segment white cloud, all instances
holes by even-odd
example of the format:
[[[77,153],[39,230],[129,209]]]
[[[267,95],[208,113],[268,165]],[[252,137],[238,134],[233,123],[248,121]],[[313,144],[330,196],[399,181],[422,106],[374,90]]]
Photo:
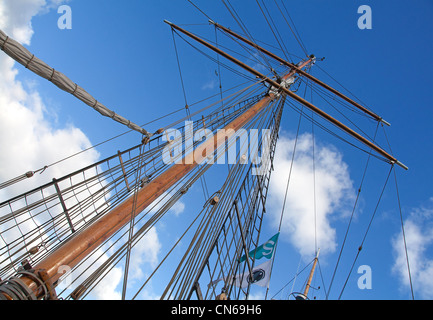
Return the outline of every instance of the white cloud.
[[[49,113],[37,89],[37,83],[27,84],[23,83],[17,79],[19,73],[14,61],[0,51],[0,174],[0,183],[32,170],[36,170],[80,151],[91,146],[91,142],[81,130],[70,124],[63,128],[55,128],[49,120],[57,116]],[[34,32],[31,23],[32,17],[38,14],[43,13],[65,1],[57,0],[1,0],[0,5],[0,29],[19,42],[29,46]],[[0,190],[0,198],[2,202],[11,197],[34,188],[50,180],[54,177],[58,178],[97,161],[100,153],[92,150],[59,165],[48,169],[46,173],[41,175],[37,174],[32,178],[5,189]],[[120,298],[120,294],[115,290],[121,280],[122,268],[114,268],[108,277],[101,281],[93,294],[98,299],[115,299]],[[14,236],[15,229],[11,231],[7,236]],[[20,226],[30,228],[35,226],[30,224]]]
[[[433,299],[433,259],[430,254],[433,248],[433,200],[431,200],[430,206],[414,209],[404,223],[406,241],[412,282],[414,290],[415,298],[428,299]],[[398,277],[405,290],[409,289],[410,284],[406,256],[403,239],[402,231],[393,237],[392,242],[395,258],[393,271]]]
[[[31,21],[32,17],[34,16],[42,10],[46,4],[46,0],[5,0],[0,3],[0,28],[4,30],[8,34],[19,42],[29,45],[33,32]]]
[[[143,282],[143,278],[149,276],[150,272],[146,275],[146,271],[153,270],[157,265],[159,261],[158,255],[160,252],[161,246],[155,226],[153,226],[141,240],[132,247],[129,267],[128,286],[127,297],[135,293],[137,289]],[[120,243],[115,244],[110,240],[107,244],[97,250],[87,259],[80,265],[73,270],[68,276],[64,276],[59,284],[58,292],[67,288],[63,294],[65,297],[72,292],[75,288],[90,276],[109,259],[110,255],[114,253],[119,247]],[[86,293],[86,299],[95,300],[121,300],[121,295],[122,285],[124,277],[124,261],[122,258],[112,269],[108,268],[108,273],[100,280],[96,280],[97,285]],[[153,300],[159,299],[159,296],[153,292],[151,283],[148,283],[144,289],[139,292],[138,299]]]
[[[73,290],[96,271],[102,264],[108,260],[109,256],[100,247],[94,254],[98,259],[92,261],[88,259],[76,268],[72,270],[66,266],[59,268],[59,273],[63,273],[63,274],[56,288],[57,293],[67,297]],[[86,296],[85,298],[92,300],[121,300],[121,292],[117,289],[123,277],[123,272],[121,267],[114,267],[101,279],[96,279],[97,285],[93,288],[91,284],[87,289],[91,289],[84,292]]]
[[[331,224],[332,220],[342,216],[337,216],[337,211],[342,212],[347,200],[353,199],[354,192],[347,165],[343,160],[341,154],[331,146],[322,146],[316,142],[315,149],[315,168],[313,172],[313,140],[310,134],[299,135],[296,151],[286,204],[281,233],[283,238],[287,240],[306,258],[310,258],[314,255],[316,235],[318,245],[322,253],[333,253],[337,246],[336,231]],[[278,228],[289,173],[295,140],[281,135],[277,148],[274,163],[275,171],[272,176],[270,188],[270,202],[273,207],[274,225]],[[315,181],[316,207],[316,218],[314,204],[314,179]]]
[[[179,216],[180,214],[184,212],[185,206],[185,205],[182,201],[178,200],[171,208],[170,210],[175,216]]]
[[[90,141],[82,131],[72,125],[59,129],[55,128],[47,119],[55,118],[55,115],[49,114],[37,90],[37,84],[26,85],[17,79],[18,73],[14,61],[0,51],[0,150],[0,181],[3,182],[32,170],[36,170],[91,146]],[[26,44],[30,44],[32,33],[31,18],[35,15],[46,10],[52,5],[61,3],[57,0],[47,2],[43,0],[6,0],[0,2],[0,28],[18,41]],[[33,178],[26,181],[26,190],[46,182],[54,177],[58,177],[94,162],[99,159],[99,154],[93,150],[75,158],[71,161],[62,163],[62,166],[50,169],[49,176],[37,175]],[[6,191],[2,190],[0,194],[1,199],[12,196],[24,190],[22,186],[15,186]]]
[[[106,277],[97,285],[92,293],[94,294],[97,300],[121,300],[121,293],[115,290],[121,281],[123,277],[123,272],[121,268],[113,268],[110,272],[110,274]]]
[[[148,266],[155,268],[159,262],[158,255],[161,249],[161,244],[158,237],[157,231],[155,227],[152,227],[146,234],[131,250],[131,280],[137,279],[137,280],[142,278],[144,274],[143,270]]]
[[[160,300],[161,298],[161,296],[154,293],[149,290],[143,289],[145,290],[142,290],[135,300]]]
[[[34,32],[32,26],[31,21],[34,16],[38,14],[45,13],[49,10],[57,7],[63,3],[70,1],[68,0],[2,0],[0,3],[0,28],[10,36],[22,44],[30,45],[31,39]]]
[[[161,209],[166,202],[170,201],[177,190],[172,190],[169,192],[165,192],[154,201],[148,208],[152,208],[152,214],[156,212]],[[185,209],[185,203],[179,199],[170,207],[171,208],[167,211],[175,215],[176,217],[183,213]]]
[[[201,89],[204,90],[211,90],[217,87],[218,85],[218,81],[214,79],[210,80],[202,85]]]

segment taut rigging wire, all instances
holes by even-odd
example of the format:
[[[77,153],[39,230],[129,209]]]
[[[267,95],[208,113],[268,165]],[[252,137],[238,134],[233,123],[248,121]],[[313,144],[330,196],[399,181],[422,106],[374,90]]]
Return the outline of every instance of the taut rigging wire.
[[[209,20],[212,20],[207,14],[196,5],[190,0],[187,1],[192,5],[200,12]]]
[[[396,192],[398,203],[400,218],[402,233],[404,243],[404,247],[406,259],[407,268],[410,287],[412,300],[415,300],[414,293],[412,279],[410,266],[409,259],[407,244],[405,231],[403,219],[402,212],[400,197],[398,185],[397,180],[396,170],[394,168],[394,176],[395,182]]]
[[[391,174],[394,168],[394,165],[392,164],[386,179],[374,210],[366,230],[355,257],[345,282],[339,295],[338,300],[340,300],[342,296],[347,284],[352,272],[358,258],[363,248],[363,246],[367,237],[378,209],[387,185]]]
[[[399,189],[397,179],[396,171],[394,168],[394,176],[396,192],[397,199],[399,211],[402,234],[404,246],[405,255],[409,281],[411,293],[412,300],[415,300],[414,293],[410,265],[408,251],[406,237],[403,218],[402,211]],[[385,129],[383,125],[383,123],[381,123],[381,124],[388,146],[392,154],[392,149],[387,135]]]
[[[357,194],[352,211],[346,230],[337,260],[332,277],[330,283],[328,292],[326,296],[326,299],[328,299],[330,291],[332,287],[336,274],[342,254],[343,250],[345,246],[349,231],[359,199],[363,186],[367,171],[371,157],[371,154],[368,154],[367,160],[361,180],[357,193]],[[379,127],[379,122],[378,125],[376,129],[375,138]]]
[[[259,0],[256,0],[257,5],[259,6],[260,10],[266,21],[266,22],[275,38],[280,48],[287,60],[290,60],[286,52],[288,52],[288,51],[282,38],[278,30],[276,27],[271,15],[270,15],[268,10],[263,0],[262,1],[262,3],[265,9],[269,16],[269,20],[262,8],[262,7],[259,2]],[[272,22],[273,28],[271,25]],[[269,21],[270,19],[271,23]],[[275,27],[275,32],[274,30]],[[281,38],[281,43],[280,41]],[[284,50],[283,48],[284,45]]]
[[[240,17],[237,13],[233,6],[231,4],[229,0],[221,0],[227,9],[239,26],[247,36],[249,40],[255,43],[255,41],[245,25],[242,21]],[[269,70],[273,70],[272,67],[269,62],[268,58],[259,50],[257,50],[257,53],[261,56],[263,60],[268,66]],[[228,5],[227,5],[225,1],[227,1]]]
[[[349,145],[358,149],[382,161],[390,164],[389,160],[381,156],[374,153],[368,151],[359,146],[356,145],[335,132],[328,128],[324,125],[320,123],[316,120],[312,119],[311,116],[303,112],[302,108],[300,109],[292,102],[288,99],[287,98],[286,102],[292,109],[301,114],[306,118],[315,123],[316,126],[327,132],[333,136],[341,140]]]
[[[293,25],[293,29],[292,27],[288,21],[278,5],[278,3],[274,0],[275,3],[283,17],[293,34],[296,40],[300,46],[306,56],[308,56],[308,52],[300,36],[292,19],[283,1],[281,0],[281,2],[289,18]]]

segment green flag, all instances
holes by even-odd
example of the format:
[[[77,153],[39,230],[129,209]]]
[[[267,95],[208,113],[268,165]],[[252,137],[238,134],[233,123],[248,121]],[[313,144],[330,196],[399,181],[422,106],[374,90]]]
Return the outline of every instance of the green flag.
[[[249,252],[249,256],[252,257],[254,256],[256,260],[260,259],[264,257],[268,259],[272,257],[274,250],[276,244],[280,233],[278,233],[275,235],[266,242],[260,246],[253,250]],[[239,262],[242,262],[246,260],[246,254],[239,259]]]

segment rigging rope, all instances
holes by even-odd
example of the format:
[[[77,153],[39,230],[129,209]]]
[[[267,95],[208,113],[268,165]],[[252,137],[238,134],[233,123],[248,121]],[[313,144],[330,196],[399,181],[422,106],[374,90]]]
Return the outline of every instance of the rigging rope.
[[[369,223],[365,232],[362,240],[355,257],[350,270],[348,274],[345,282],[339,295],[338,300],[340,300],[345,289],[352,272],[358,258],[363,248],[364,243],[366,239],[372,225],[372,223],[376,214],[380,203],[384,193],[391,174],[394,168],[394,164],[391,165],[391,166],[385,182],[380,195],[373,213],[370,219]]]
[[[248,56],[244,55],[232,49],[222,45],[219,45],[219,48],[224,48],[227,52],[231,52],[236,54],[247,60],[254,62],[254,63],[267,69],[269,69],[269,65],[267,65],[260,60],[256,55],[253,50],[250,46],[246,46],[245,44],[235,37],[221,29],[215,24],[216,29],[223,34],[232,40],[236,43],[244,50],[250,55]],[[202,37],[202,39],[206,40],[206,41],[215,45],[218,47],[217,43],[206,38]],[[273,67],[271,67],[271,71],[277,69],[281,65],[276,65]],[[277,62],[271,61],[268,62],[272,63],[271,62],[275,63]]]
[[[30,171],[26,173],[11,179],[0,184],[0,189],[6,188],[12,185],[29,178],[33,177],[37,173],[41,174],[45,172],[48,168],[52,167],[81,154],[88,151],[121,137],[134,131],[135,130],[129,130],[124,132],[100,142],[80,151],[63,158],[41,168],[34,171]],[[163,128],[169,128],[173,127],[187,119],[208,109],[216,105],[217,103],[215,103],[202,108],[192,114],[189,113],[189,117],[187,117],[173,123],[163,126]],[[160,117],[146,123],[142,125],[142,127],[146,126],[163,119],[168,117],[174,114],[185,110],[185,106],[172,112],[170,112]],[[219,95],[220,94],[215,94],[208,97],[190,104],[189,107],[195,106]],[[230,95],[222,100],[217,102],[224,105],[224,101],[242,92],[246,92],[246,89],[242,89]],[[245,85],[251,81],[248,81],[232,87],[223,91],[223,93],[226,93],[244,85]],[[156,140],[153,137],[149,142]],[[250,86],[247,88],[252,88],[255,84]],[[256,83],[257,84],[264,81],[260,81]]]
[[[257,5],[259,6],[260,10],[266,21],[266,22],[275,38],[280,48],[287,60],[290,60],[287,54],[288,51],[282,38],[279,32],[277,27],[276,27],[271,15],[270,15],[268,10],[264,1],[262,0],[262,3],[265,9],[269,16],[269,18],[272,23],[273,27],[271,25],[269,21],[258,0],[256,0]],[[274,30],[275,27],[275,32]],[[281,43],[280,41],[281,38]],[[284,45],[284,50],[283,48]]]
[[[124,273],[124,277],[122,291],[122,300],[126,300],[126,295],[129,271],[131,254],[132,246],[132,241],[134,233],[134,228],[136,215],[137,205],[138,189],[135,189],[133,197],[133,202],[129,227],[129,231],[127,245],[127,249],[125,261]],[[144,146],[140,146],[140,154],[138,164],[138,169],[135,175],[135,184],[138,185],[140,180],[141,180],[144,161],[144,150]]]
[[[316,66],[329,77],[334,81],[347,92],[354,98],[359,102],[367,109],[371,111],[371,109],[367,107],[367,104],[361,100],[353,93],[348,89],[341,83],[337,80],[334,77],[318,64]]]
[[[219,53],[216,54],[217,58],[218,75],[219,85],[220,96],[222,103],[222,107],[224,107],[223,99],[222,82],[221,72],[220,63],[220,57]],[[218,29],[215,24],[214,28],[215,34],[215,39],[216,47],[219,48],[218,39]]]
[[[174,35],[175,29],[171,28],[172,32],[172,36],[175,50],[176,57],[179,73],[181,83],[184,97],[185,104],[185,108],[188,120],[191,120],[191,114],[189,108],[184,82],[183,78],[182,73],[178,51],[175,39],[175,33]],[[200,178],[205,200],[209,198],[209,194],[208,194],[206,181],[204,176],[201,176]],[[222,99],[222,92],[221,94],[221,101]],[[219,68],[219,63],[218,66]]]
[[[212,20],[208,15],[195,4],[190,0],[187,1],[191,4],[201,13],[209,20]]]
[[[172,37],[175,51],[176,59],[177,62],[180,79],[183,93],[185,102],[185,107],[188,111],[188,105],[185,87],[184,84],[182,73],[181,66],[180,64],[178,51],[175,39],[174,30],[175,29],[171,28],[172,33]]]
[[[400,196],[397,180],[396,170],[394,170],[394,176],[396,191],[397,200],[399,209],[401,227],[402,231],[406,261],[407,268],[412,300],[414,300],[414,293],[412,279],[410,266],[409,259],[407,244],[405,231],[401,205]],[[381,124],[388,146],[392,154],[392,149],[385,129],[383,125],[383,123],[381,123]]]
[[[145,178],[154,177],[160,173],[164,165],[159,156],[162,149],[167,145],[158,143],[160,138],[153,138],[146,147],[150,149],[144,154],[140,152],[134,159],[130,154],[130,160],[123,161],[123,166],[119,165],[114,166],[110,163],[121,155],[116,155],[64,178],[57,180],[61,187],[60,193],[66,202],[75,197],[78,205],[69,206],[69,214],[77,231],[84,227],[95,219],[94,212],[100,215],[123,200],[130,192],[136,190],[138,182],[127,187],[124,180],[133,176],[144,166],[151,165],[150,170],[145,171]],[[22,238],[18,238],[18,242],[13,243],[5,241],[3,234],[9,230],[5,229],[0,234],[6,246],[2,248],[5,257],[12,258],[11,263],[7,268],[2,270],[2,277],[18,264],[22,259],[12,259],[38,240],[49,242],[46,250],[40,255],[32,259],[35,263],[41,260],[52,251],[56,245],[67,239],[69,231],[66,227],[66,219],[63,214],[56,212],[58,205],[49,201],[58,196],[57,194],[44,196],[45,190],[51,189],[51,183],[27,194],[0,205],[2,211],[6,206],[10,207],[11,213],[1,217],[2,226],[10,220],[15,220],[15,228],[21,229],[20,223],[24,223],[19,215],[24,214],[34,221],[36,216],[45,212],[43,206],[52,218],[26,234],[21,231]],[[250,99],[246,102],[218,108],[206,118],[206,127],[214,131],[224,123],[236,117],[241,112],[245,110],[257,100],[258,96]],[[121,256],[110,258],[97,273],[93,273],[95,280],[90,277],[83,283],[84,287],[79,287],[84,291],[86,286],[95,286],[101,279],[100,275],[105,276],[109,271],[110,266],[121,258]],[[240,99],[246,99],[248,95],[252,95],[257,89],[254,84],[247,90],[243,89],[230,98],[233,104]],[[13,211],[20,199],[26,199],[26,207]],[[126,154],[145,146],[140,145],[121,153]],[[49,231],[56,236],[46,240],[43,238]],[[196,129],[205,124],[198,120],[194,125]],[[106,164],[108,170],[100,172],[100,168]],[[43,232],[37,239],[33,234]],[[42,199],[38,198],[37,193],[42,193]],[[112,177],[110,181],[106,182],[107,177]],[[64,183],[69,180],[70,186]],[[158,144],[154,148],[150,147],[154,144]],[[110,239],[120,234],[116,233]],[[81,195],[84,191],[86,198]],[[131,238],[135,239],[136,232]],[[77,224],[83,222],[79,228]],[[27,202],[29,198],[33,202]],[[53,210],[53,216],[49,210]],[[78,219],[81,214],[83,218]],[[98,247],[102,248],[104,243]],[[84,181],[80,180],[81,175]],[[19,222],[15,219],[19,217]],[[129,240],[129,244],[134,245]]]
[[[413,300],[415,299],[414,294],[412,279],[410,266],[408,252],[406,237],[403,219],[402,212],[401,204],[398,185],[397,180],[396,170],[394,170],[394,175],[396,191],[400,216],[400,218],[402,233],[404,244],[404,248],[405,252],[408,275],[411,293],[412,299]]]
[[[371,140],[371,137],[360,127],[341,111],[329,101],[321,94],[318,92],[320,91],[341,105],[345,107],[349,106],[348,105],[343,103],[343,102],[335,98],[335,96],[332,96],[328,93],[326,93],[321,89],[317,87],[315,88],[314,89],[313,84],[309,84],[308,81],[306,85],[310,87],[312,91],[313,91],[330,106],[335,110],[343,117],[368,138]],[[349,110],[354,112],[355,113],[360,115],[367,119],[372,120],[371,118],[355,109],[350,107],[348,107]]]
[[[287,282],[284,286],[271,297],[271,300],[278,294],[288,286],[291,282],[296,280],[298,276],[302,273],[312,264],[313,264],[314,260],[314,259],[310,261],[307,265],[305,265],[303,269],[299,271],[299,266],[300,268],[302,257],[299,262],[297,271],[294,277]],[[292,284],[292,292],[293,290],[294,284],[293,286]]]
[[[289,100],[287,100],[286,104],[289,104],[292,109],[301,114],[306,118],[315,123],[317,127],[321,128],[321,129],[335,137],[348,144],[378,159],[382,161],[387,163],[391,163],[389,160],[381,156],[366,150],[358,146],[344,138],[340,135],[333,131],[327,128],[316,120],[312,119],[310,115],[307,114],[302,111],[302,108],[300,109],[293,103]]]
[[[255,41],[245,25],[242,21],[241,19],[234,8],[231,4],[229,0],[221,0],[227,9],[239,26],[247,36],[251,42],[255,43]],[[268,66],[269,70],[273,70],[272,66],[271,66],[267,57],[259,50],[257,50],[257,52],[262,58]],[[227,1],[228,5],[227,5],[225,1]]]
[[[278,232],[281,232],[282,225],[285,209],[288,193],[294,162],[299,135],[302,117],[302,114],[300,114],[298,122],[297,130],[293,149],[292,153],[292,157],[290,167],[287,181],[284,198],[281,212],[278,230]],[[277,242],[275,246],[275,251],[272,257],[272,266],[273,266],[274,263],[277,250],[278,242]],[[269,287],[268,286],[265,296],[265,301],[266,299],[269,291]],[[284,102],[285,104],[285,99]]]
[[[315,144],[316,144],[315,140],[315,136],[314,125],[312,121],[312,152],[313,174],[313,189],[314,209],[313,207],[314,215],[314,231],[315,251],[316,255],[318,251],[317,236],[317,207],[316,186],[316,165]],[[314,112],[312,112],[312,119],[314,122]],[[312,93],[311,91],[311,102],[313,102]]]
[[[191,241],[191,255],[187,256],[185,253],[184,259],[185,263],[182,270],[184,271],[183,274],[179,274],[179,276],[174,276],[172,280],[167,287],[168,291],[169,286],[173,284],[174,285],[170,293],[168,293],[169,297],[173,294],[177,296],[177,297],[181,297],[188,293],[186,289],[189,289],[191,285],[191,281],[201,265],[204,267],[200,262],[204,261],[204,258],[208,257],[208,253],[212,253],[213,249],[212,250],[214,242],[218,251],[219,249],[217,245],[220,239],[220,235],[224,227],[225,227],[224,216],[219,216],[212,220],[213,217],[211,215],[207,216],[203,214],[203,218],[199,228],[197,229],[192,242]],[[148,230],[156,224],[175,202],[179,199],[181,195],[177,192],[176,195],[172,197],[164,204],[163,209],[159,210],[157,214],[152,215],[146,223],[144,227],[137,232],[133,232],[133,228],[138,225],[139,221],[135,221],[135,215],[133,211],[131,214],[132,219],[131,219],[129,228],[124,234],[129,231],[129,235],[128,240],[117,252],[106,261],[101,268],[97,268],[99,269],[84,281],[88,284],[97,282],[95,285],[100,282],[107,273],[103,274],[105,273],[109,266],[114,267],[116,262],[120,261],[120,259],[126,255],[125,268],[124,281],[123,285],[122,298],[125,298],[126,294],[126,290],[129,268],[129,261],[132,247],[137,244],[139,236],[146,234]],[[238,227],[241,228],[241,232],[250,232],[251,236],[247,239],[249,244],[254,243],[253,236],[254,228],[257,232],[257,241],[258,241],[260,234],[262,218],[255,212],[249,212],[249,208],[248,206],[252,203],[245,203],[242,208],[245,213],[243,216],[246,222],[248,217],[249,219],[242,227],[240,221]],[[130,176],[134,174],[136,175],[136,180],[134,190],[134,195],[136,195],[137,187],[139,184],[141,175],[140,172],[145,165],[145,161],[144,155],[140,150],[140,154],[138,158],[134,160],[138,165],[138,169],[134,167],[133,161],[127,164],[131,164],[131,168],[122,174],[121,175],[119,167],[115,168],[111,168],[103,173],[113,177],[113,181],[122,177]],[[242,177],[243,171],[241,167],[237,166],[233,166],[231,173],[234,174],[229,174],[228,179],[225,181],[224,186],[228,190],[228,194],[233,194],[237,185],[238,179]],[[296,149],[296,142],[298,138],[301,119],[304,114],[303,109],[300,112],[298,128],[292,159],[292,163],[290,169],[288,181],[287,180],[286,193],[284,199],[283,207],[280,219],[279,232],[281,228],[283,218],[287,195],[293,163]],[[234,270],[234,266],[236,261],[233,257],[226,257],[222,263],[219,259],[217,263],[220,263],[222,267],[226,268],[230,271],[238,270],[238,266],[237,264]],[[117,190],[117,186],[114,182],[114,185],[108,184],[107,186],[103,186],[101,190],[105,190],[100,199],[105,198],[106,202],[109,203],[109,200],[107,200],[108,193],[113,190]],[[173,29],[172,28],[173,35],[173,39],[175,47],[177,60],[179,69],[186,106],[188,106],[187,101],[180,65]],[[253,123],[255,124],[260,123],[262,126],[264,123],[264,119],[268,117],[272,112],[271,108],[267,108],[261,115],[262,118],[258,117]],[[85,205],[84,201],[88,201],[88,207],[89,209],[92,205],[97,213],[95,201],[96,194],[92,194],[87,200],[80,202],[79,206]],[[55,82],[60,82],[60,77],[62,75],[53,69],[49,69],[52,72],[50,80],[51,81],[60,87],[61,86]],[[61,242],[61,239],[68,230],[63,233],[58,234],[58,230],[56,230],[56,227],[61,227],[60,222],[55,225],[54,222],[55,220],[52,216],[53,220],[53,229],[57,239]],[[185,232],[182,236],[170,250],[166,257],[172,252],[186,233],[188,231],[201,215],[200,213],[189,226]],[[154,149],[154,153],[150,152],[146,155],[146,160],[153,159],[155,162],[155,155],[164,145],[160,145]],[[19,225],[14,217],[13,217],[22,236],[19,240],[23,240],[25,248],[26,247],[33,242],[32,241],[28,242]],[[198,178],[203,179],[204,177],[203,175],[207,169],[205,166],[204,168],[194,173],[194,179],[197,180]],[[91,190],[88,184],[94,181],[95,185],[100,184],[102,185],[100,178],[95,178],[95,180],[89,180],[85,179],[85,183],[87,190]],[[312,115],[311,119],[313,130],[313,170],[315,170],[314,143],[314,125],[316,121]],[[240,246],[240,241],[235,242],[235,238],[236,232],[235,234],[231,240],[230,247],[234,242],[236,246],[237,244],[236,253],[242,252],[242,248]],[[362,243],[364,242],[377,209],[377,205],[375,211],[368,227]],[[235,15],[237,16],[236,12],[232,13],[230,9],[226,6],[232,15],[242,28],[243,23],[238,21]],[[135,298],[150,279],[154,273],[152,273],[151,277],[149,277],[134,297]],[[185,178],[178,182],[185,184],[182,186],[188,186],[190,181],[185,182],[187,178]],[[204,180],[203,190],[207,189],[205,194],[209,199],[209,192],[206,185]],[[223,113],[222,118],[218,120],[224,121],[231,118],[229,116],[225,116]],[[216,61],[218,65],[218,69],[221,65],[224,65],[219,62],[219,55],[217,55]],[[149,136],[148,132],[143,129],[139,128],[141,133]],[[221,80],[221,76],[220,78],[220,92],[221,98],[220,102],[225,101],[222,99]],[[78,201],[79,192],[76,193],[73,189],[73,195]],[[191,113],[187,107],[187,118],[191,119]],[[34,58],[32,55],[31,61],[27,61],[26,66],[28,68]],[[162,166],[160,167],[154,167],[156,173],[160,172]],[[104,245],[108,243],[109,240],[114,239],[111,237],[107,241],[100,245],[100,249]],[[87,222],[85,218],[82,210],[80,210],[81,215],[83,216],[82,221]],[[4,50],[8,39],[4,40],[2,49]],[[76,85],[73,93],[80,91],[79,87]],[[227,238],[225,235],[223,242],[223,244],[227,245]],[[256,227],[256,222],[258,218],[260,225],[258,229]],[[212,223],[214,220],[220,228],[216,228]],[[230,203],[227,200],[227,203],[221,202],[229,208]],[[259,189],[261,185],[261,181],[258,180],[257,185]],[[283,101],[280,106],[281,112],[285,102]],[[9,244],[5,243],[7,247],[7,251],[10,252]],[[62,218],[61,222],[65,225],[66,219]],[[234,227],[231,221],[229,226],[236,229],[236,225]],[[221,210],[220,214],[227,212],[227,210]],[[197,241],[196,247],[193,247],[192,244]],[[156,272],[159,267],[165,260],[165,258],[158,267],[154,272]],[[224,104],[223,103],[221,108],[224,113]],[[316,211],[315,213],[315,230],[316,228]],[[317,240],[316,238],[315,246],[317,252]],[[95,102],[94,106],[98,106],[98,101]],[[27,197],[25,197],[26,204],[28,207]],[[209,209],[203,209],[204,214]],[[241,293],[241,289],[238,292],[238,298]],[[271,26],[268,21],[267,22],[273,32],[273,30]],[[244,93],[246,91],[238,91],[240,97],[240,92]],[[315,171],[314,173],[314,187],[315,185]],[[116,196],[119,197],[119,192],[116,192]],[[281,47],[281,49],[285,55],[285,51]],[[109,185],[112,188],[107,191]],[[45,207],[48,209],[47,203],[45,203]],[[253,221],[252,216],[254,213],[254,223]],[[39,228],[38,231],[40,233],[42,228]],[[248,296],[249,286],[246,293]],[[187,0],[192,4],[196,7],[190,0]],[[144,216],[151,212],[149,210]],[[262,10],[262,12],[266,19],[266,16]],[[277,40],[278,42],[278,37],[274,34]],[[307,91],[308,83],[305,89]],[[134,210],[136,205],[134,201]],[[207,233],[206,234],[207,230],[212,230]],[[132,130],[138,131],[137,128]],[[249,192],[253,193],[250,188]],[[71,183],[73,179],[70,177]],[[255,188],[254,192],[258,192]],[[401,214],[401,206],[400,208],[400,216]],[[34,216],[30,218],[34,220]],[[221,272],[223,272],[223,268],[221,268]],[[20,253],[20,250],[15,251]],[[369,152],[369,159],[371,154]],[[112,203],[115,205],[116,201]],[[30,214],[30,208],[28,208],[29,212]],[[402,222],[402,229],[403,227],[403,220]],[[403,237],[404,235],[404,228],[403,230]],[[407,247],[406,249],[406,256],[407,254]],[[214,272],[217,271],[215,267]],[[269,294],[267,290],[266,295]],[[309,87],[313,90],[312,86]],[[265,5],[264,1],[262,5]],[[266,11],[267,11],[266,5],[265,7]],[[197,9],[201,10],[197,6]],[[215,42],[218,42],[217,38]],[[269,65],[270,66],[269,62],[266,60]],[[84,177],[85,177],[84,171],[83,173]],[[314,194],[314,200],[316,197]],[[245,270],[245,264],[244,266],[244,272]],[[57,76],[59,79],[56,80]],[[388,174],[387,183],[389,176]],[[43,239],[42,235],[40,238]],[[227,251],[227,256],[228,256],[228,250]],[[258,0],[257,2],[260,6]],[[262,79],[259,83],[263,81]],[[394,168],[392,166],[391,170]],[[118,178],[112,176],[114,175]],[[251,216],[246,216],[248,214]],[[107,249],[105,252],[109,251]],[[342,290],[341,294],[344,292]],[[384,187],[385,189],[386,182]],[[130,124],[129,122],[128,128]],[[124,188],[123,190],[126,192]],[[358,255],[360,251],[359,249]],[[276,1],[274,0],[277,5]],[[101,112],[100,110],[97,111]],[[264,210],[264,203],[263,208]],[[229,259],[233,258],[232,260]],[[0,34],[1,37],[1,31]],[[398,195],[398,189],[397,192]],[[316,208],[316,202],[315,205]],[[406,242],[405,245],[406,248]]]
[[[298,43],[306,56],[308,57],[308,52],[300,36],[292,19],[283,1],[281,0],[281,2],[289,18],[292,23],[293,24],[293,28],[292,28],[290,24],[287,20],[284,14],[281,10],[276,1],[277,0],[274,0],[275,3],[283,17],[289,27],[295,38]],[[295,33],[293,29],[294,27],[295,31]]]
[[[364,170],[359,187],[357,193],[357,194],[352,211],[348,224],[344,238],[340,250],[334,270],[333,274],[331,278],[328,294],[326,295],[326,299],[328,299],[336,274],[340,261],[342,254],[344,248],[346,243],[349,231],[354,215],[363,186],[367,171],[371,157],[370,153],[367,158],[366,164]],[[373,142],[376,138],[377,132],[379,127],[379,123],[378,123],[374,137],[374,138]]]

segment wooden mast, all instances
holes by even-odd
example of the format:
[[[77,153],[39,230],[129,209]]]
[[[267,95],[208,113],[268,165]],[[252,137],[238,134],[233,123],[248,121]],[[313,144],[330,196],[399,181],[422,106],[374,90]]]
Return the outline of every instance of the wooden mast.
[[[34,271],[33,275],[22,274],[17,280],[26,287],[26,294],[30,294],[39,300],[47,296],[46,291],[54,292],[54,285],[61,275],[57,272],[62,265],[72,268],[77,265],[87,256],[112,235],[129,222],[132,217],[136,216],[183,177],[199,165],[194,159],[195,154],[203,155],[208,149],[215,150],[240,129],[270,104],[274,100],[278,98],[282,87],[277,83],[275,92],[271,92],[223,128],[227,134],[220,136],[216,135],[201,144],[194,150],[183,158],[181,163],[176,163],[147,184],[134,195],[129,198],[102,217],[84,230],[77,234],[32,268]],[[296,70],[292,70],[283,77],[283,81],[296,74]],[[299,69],[311,63],[312,59],[308,59],[300,64]],[[11,297],[0,290],[0,294],[4,295],[7,300]]]
[[[224,127],[228,134],[221,137],[216,136],[205,141],[194,150],[183,158],[181,163],[173,165],[138,191],[136,195],[129,198],[109,212],[87,228],[70,239],[50,255],[33,267],[34,271],[33,275],[22,274],[19,279],[20,285],[26,287],[26,293],[30,293],[38,299],[45,297],[47,289],[54,289],[55,284],[60,277],[58,271],[61,266],[74,267],[106,240],[142,211],[183,177],[194,169],[199,164],[194,161],[194,154],[202,155],[205,150],[215,150],[224,144],[227,138],[234,134],[264,109],[281,94],[286,94],[303,104],[343,130],[347,132],[386,158],[392,163],[396,163],[404,167],[400,162],[386,152],[307,101],[298,96],[288,89],[283,83],[279,83],[269,78],[221,50],[190,33],[166,21],[173,28],[182,32],[240,66],[247,70],[272,86],[269,94]],[[310,63],[311,58],[294,68],[282,79],[285,80],[299,72],[300,69]],[[4,292],[0,292],[4,297],[9,298]]]
[[[47,273],[52,284],[62,276],[57,272],[61,266],[68,266],[72,268],[88,255],[118,230],[129,222],[133,214],[137,215],[141,212],[166,191],[184,176],[198,166],[198,163],[194,161],[194,153],[202,155],[208,148],[214,150],[225,143],[225,139],[229,134],[233,134],[240,129],[261,111],[269,105],[274,98],[268,95],[261,100],[230,123],[224,127],[227,133],[219,138],[216,134],[213,139],[207,140],[200,145],[192,152],[185,156],[181,164],[175,164],[169,168],[137,192],[136,199],[132,196],[109,212],[87,228],[72,238],[50,255],[32,268],[36,271],[43,270]],[[32,290],[36,297],[40,298],[44,293],[42,289],[32,277],[23,276],[19,279]]]
[[[309,290],[311,286],[312,281],[315,271],[318,260],[319,255],[320,251],[320,247],[317,252],[316,256],[314,260],[312,268],[310,272],[309,276],[304,292],[296,297],[297,300],[307,300]]]

